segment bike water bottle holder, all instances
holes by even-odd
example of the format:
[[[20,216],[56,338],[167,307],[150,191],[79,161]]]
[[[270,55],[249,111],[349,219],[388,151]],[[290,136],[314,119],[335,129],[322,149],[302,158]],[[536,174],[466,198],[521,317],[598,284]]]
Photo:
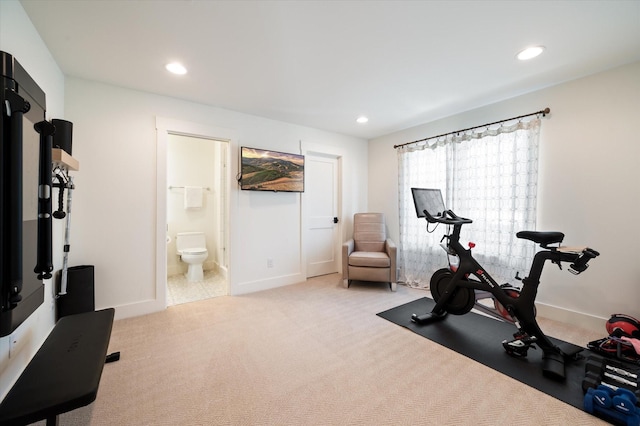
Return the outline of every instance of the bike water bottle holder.
[[[443,243],[440,244],[440,245],[443,250],[449,255],[453,255],[457,256],[456,252],[451,248],[447,245]]]

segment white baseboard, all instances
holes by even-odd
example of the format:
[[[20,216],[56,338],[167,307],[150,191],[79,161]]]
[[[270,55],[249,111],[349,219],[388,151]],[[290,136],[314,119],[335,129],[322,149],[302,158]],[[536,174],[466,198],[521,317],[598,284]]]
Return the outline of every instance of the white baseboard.
[[[560,322],[603,334],[606,334],[605,324],[608,319],[569,310],[551,305],[536,303],[537,316]]]
[[[301,273],[294,273],[296,274],[284,275],[263,280],[259,280],[237,284],[230,289],[232,296],[251,293],[270,289],[294,284],[306,281],[306,277]]]
[[[145,300],[145,301],[124,305],[115,307],[115,311],[114,320],[140,316],[161,311],[166,309],[166,301],[150,300]]]

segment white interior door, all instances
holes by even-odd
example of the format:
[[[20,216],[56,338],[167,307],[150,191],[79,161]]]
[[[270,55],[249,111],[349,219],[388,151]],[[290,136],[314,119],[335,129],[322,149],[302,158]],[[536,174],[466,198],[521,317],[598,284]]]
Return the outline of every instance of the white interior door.
[[[339,224],[338,185],[339,173],[337,157],[311,154],[307,154],[305,162],[305,199],[306,223],[307,277],[323,275],[338,272],[339,266]]]

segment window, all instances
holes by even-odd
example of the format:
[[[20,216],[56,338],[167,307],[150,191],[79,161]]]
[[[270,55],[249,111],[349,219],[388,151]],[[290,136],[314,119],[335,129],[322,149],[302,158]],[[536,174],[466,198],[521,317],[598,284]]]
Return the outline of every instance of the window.
[[[461,216],[472,219],[473,223],[462,227],[461,241],[475,241],[474,257],[498,279],[511,280],[518,271],[525,277],[536,249],[534,244],[516,238],[515,234],[522,230],[535,230],[537,196],[538,147],[540,119],[526,121],[492,130],[448,136],[437,140],[432,144],[425,143],[402,146],[398,149],[399,169],[400,236],[399,253],[400,279],[412,286],[427,287],[429,279],[435,270],[446,266],[446,255],[439,245],[445,230],[440,228],[431,233],[426,231],[427,221],[416,218],[410,187],[437,188],[442,190],[446,207]]]

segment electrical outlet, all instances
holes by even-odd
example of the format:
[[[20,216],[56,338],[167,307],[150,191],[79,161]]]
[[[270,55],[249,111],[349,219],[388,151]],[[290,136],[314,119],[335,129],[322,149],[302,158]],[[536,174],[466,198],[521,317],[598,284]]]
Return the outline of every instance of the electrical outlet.
[[[272,268],[274,267],[274,263],[272,258],[267,258],[267,268]]]

